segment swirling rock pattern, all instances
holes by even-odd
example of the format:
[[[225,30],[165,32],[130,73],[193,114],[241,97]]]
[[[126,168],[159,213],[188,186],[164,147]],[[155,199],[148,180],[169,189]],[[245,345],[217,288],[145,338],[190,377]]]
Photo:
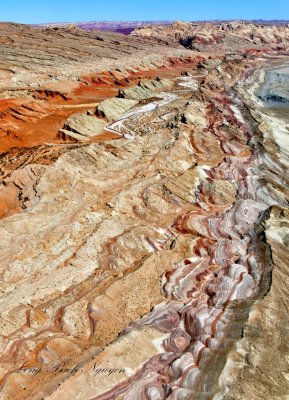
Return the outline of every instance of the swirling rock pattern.
[[[288,245],[288,190],[284,170],[288,165],[287,150],[280,145],[286,138],[287,121],[262,105],[254,93],[263,78],[265,69],[286,62],[266,53],[264,58],[227,57],[222,55],[200,58],[186,75],[186,79],[172,78],[166,88],[161,85],[152,98],[139,95],[139,86],[125,91],[114,101],[106,101],[106,106],[133,98],[132,107],[123,114],[104,118],[107,131],[114,131],[119,139],[68,147],[60,151],[53,163],[45,163],[44,149],[37,149],[37,158],[21,157],[22,162],[14,172],[5,154],[2,160],[3,186],[0,198],[5,205],[5,190],[20,196],[21,204],[6,210],[0,224],[1,301],[0,305],[1,345],[1,398],[6,399],[92,400],[117,399],[129,400],[241,399],[280,398],[286,395],[288,374],[286,330],[281,324],[288,319],[287,289],[288,269],[286,249]],[[268,335],[272,342],[271,349],[266,345]],[[270,383],[261,378],[264,372]]]

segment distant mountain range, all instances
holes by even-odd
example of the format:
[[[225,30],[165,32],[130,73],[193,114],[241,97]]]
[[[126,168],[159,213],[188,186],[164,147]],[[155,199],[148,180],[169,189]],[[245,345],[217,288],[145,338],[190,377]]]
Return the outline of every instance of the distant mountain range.
[[[96,30],[117,32],[125,34],[129,34],[136,28],[142,27],[146,25],[168,25],[173,23],[177,21],[93,21],[89,22],[68,22],[54,23],[36,24],[33,26],[40,27],[48,27],[52,28],[69,27],[76,27],[84,30],[91,31]],[[259,24],[272,25],[285,25],[289,24],[289,20],[237,20],[243,22],[247,22]],[[234,20],[218,20],[210,21],[190,21],[193,23],[203,23],[207,22],[212,23],[216,22],[217,23],[231,22]]]
[[[117,32],[125,34],[128,34],[134,30],[135,28],[140,27],[147,25],[151,25],[155,24],[160,25],[165,25],[174,23],[176,21],[111,21],[113,22],[107,21],[93,21],[91,22],[86,22],[64,23],[54,23],[38,24],[33,26],[42,27],[49,27],[53,28],[69,26],[74,26],[81,29],[90,31],[94,30],[109,31]]]

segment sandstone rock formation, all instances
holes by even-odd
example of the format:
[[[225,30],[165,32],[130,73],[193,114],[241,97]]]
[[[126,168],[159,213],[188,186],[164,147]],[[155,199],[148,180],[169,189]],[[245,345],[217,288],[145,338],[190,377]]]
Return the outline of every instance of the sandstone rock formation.
[[[109,32],[87,32],[77,29],[38,29],[23,25],[0,23],[0,61],[1,65],[0,84],[0,135],[1,139],[0,151],[6,151],[13,147],[40,145],[53,142],[61,143],[58,133],[63,126],[66,119],[76,111],[67,107],[70,105],[80,107],[83,103],[85,112],[88,103],[94,103],[116,94],[120,87],[128,85],[132,82],[138,83],[140,77],[150,77],[150,71],[165,68],[170,69],[176,62],[182,64],[194,62],[191,53],[176,45],[170,46],[157,39],[146,39]]]
[[[98,106],[97,111],[99,113],[103,116],[109,121],[111,121],[115,120],[138,103],[137,101],[131,99],[114,98],[105,100]]]
[[[287,66],[286,67],[273,69],[266,71],[266,75],[264,84],[260,88],[257,94],[260,99],[274,106],[276,102],[277,103],[289,103],[289,93],[287,84],[288,82],[288,76],[289,70]]]
[[[143,80],[139,82],[138,86],[130,88],[120,90],[118,94],[118,97],[138,100],[144,100],[153,97],[153,96],[157,90],[162,90],[170,88],[173,84],[167,79],[158,79],[151,81],[147,80]]]
[[[82,142],[88,141],[90,137],[96,136],[102,133],[104,128],[106,124],[105,121],[90,115],[80,113],[76,113],[71,116],[66,120],[64,125],[62,129],[60,129],[60,135],[63,139],[67,138]]]
[[[227,52],[215,42],[209,41],[206,54],[167,45],[157,39],[141,39],[139,30],[129,39],[120,39],[122,51],[131,51],[131,59],[124,68],[124,55],[117,54],[117,60],[108,60],[102,42],[118,35],[103,34],[103,41],[89,33],[66,30],[50,30],[49,35],[58,37],[64,49],[69,48],[79,40],[88,44],[76,50],[86,52],[83,60],[65,61],[65,76],[60,76],[61,52],[57,53],[55,70],[51,76],[36,65],[23,73],[29,89],[12,87],[3,91],[3,102],[14,102],[8,97],[16,89],[18,105],[30,101],[35,69],[42,85],[50,85],[53,77],[59,94],[63,83],[66,99],[33,99],[52,115],[59,115],[58,125],[53,125],[54,137],[44,135],[40,145],[10,149],[1,155],[0,220],[1,295],[0,310],[1,339],[0,343],[1,399],[97,400],[112,399],[190,400],[195,399],[287,399],[288,385],[288,178],[284,172],[288,167],[288,116],[284,107],[269,107],[260,93],[271,93],[289,79],[283,66],[289,57],[277,50],[274,41],[258,55],[250,54],[252,41],[241,40],[245,27],[237,22],[219,26],[230,42],[233,35],[240,46]],[[2,25],[2,41],[8,42],[13,29],[22,34],[14,40],[26,41],[24,33],[37,37],[43,47],[43,54],[50,53],[42,42],[44,33],[27,27]],[[176,47],[180,29],[187,30],[187,23],[171,27],[147,28],[153,37],[168,30]],[[23,121],[27,130],[31,124],[42,127],[42,118]],[[134,42],[147,56],[139,61],[139,50],[132,50]],[[98,50],[99,60],[94,66],[92,59]],[[101,50],[88,45],[99,41]],[[213,29],[208,25],[207,35],[211,37]],[[286,45],[286,27],[282,39]],[[162,52],[152,54],[152,48]]]
[[[135,30],[132,34],[136,36],[141,36],[145,38],[155,38],[181,44],[185,47],[200,51],[206,51],[210,52],[223,51],[230,53],[235,53],[244,52],[248,53],[262,51],[269,51],[273,49],[279,51],[287,51],[289,39],[289,25],[270,25],[259,23],[231,21],[229,22],[219,22],[191,23],[177,22],[171,25],[151,26],[141,27]]]

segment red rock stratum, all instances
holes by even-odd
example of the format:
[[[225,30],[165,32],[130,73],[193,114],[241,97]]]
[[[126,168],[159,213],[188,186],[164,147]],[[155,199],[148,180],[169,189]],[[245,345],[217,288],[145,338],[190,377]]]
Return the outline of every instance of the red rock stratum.
[[[172,26],[142,28],[129,37],[113,33],[87,32],[76,29],[40,29],[10,24],[0,24],[1,70],[0,130],[1,134],[0,238],[1,292],[0,296],[1,354],[1,399],[97,400],[120,399],[126,400],[257,399],[286,399],[288,395],[288,239],[289,235],[288,192],[288,121],[287,109],[288,57],[287,28],[236,23],[191,25],[178,23]],[[197,30],[201,33],[190,44],[179,41]]]

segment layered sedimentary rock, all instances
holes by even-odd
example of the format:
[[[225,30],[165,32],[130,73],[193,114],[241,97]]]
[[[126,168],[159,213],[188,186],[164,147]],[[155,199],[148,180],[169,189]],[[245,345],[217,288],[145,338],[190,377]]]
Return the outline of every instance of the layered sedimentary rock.
[[[177,48],[168,48],[156,39],[146,39],[129,36],[127,37],[120,34],[109,32],[87,32],[76,29],[62,29],[58,30],[44,29],[34,29],[25,25],[0,23],[1,66],[2,70],[0,84],[1,92],[9,96],[9,90],[24,90],[29,91],[42,89],[47,90],[55,90],[59,87],[60,93],[70,92],[71,85],[77,86],[77,80],[79,76],[88,73],[107,71],[108,67],[119,68],[123,70],[139,66],[143,67],[159,63],[162,58],[166,59],[169,54],[174,55],[178,54]],[[139,62],[135,63],[138,56]]]
[[[73,139],[77,141],[84,142],[88,141],[91,137],[96,136],[102,133],[105,126],[105,121],[102,120],[91,115],[84,114],[80,113],[76,113],[69,117],[65,122],[64,126],[60,130],[60,137],[64,139],[66,138]]]
[[[151,26],[140,27],[131,34],[138,36],[156,38],[182,44],[185,47],[201,51],[217,52],[224,51],[230,53],[268,51],[273,50],[284,51],[288,51],[289,31],[289,26],[274,24],[270,25],[260,23],[231,21],[229,22],[217,22],[191,23],[177,22],[171,25]]]
[[[113,98],[112,99],[108,99],[103,101],[97,108],[97,112],[101,115],[105,117],[108,121],[112,121],[117,119],[120,116],[133,107],[139,102],[136,101],[131,99]]]
[[[119,91],[118,96],[118,97],[139,100],[144,100],[153,97],[156,91],[163,90],[170,88],[172,85],[171,81],[167,79],[157,79],[152,81],[150,80],[144,80],[140,81],[137,87],[135,87],[124,89]]]
[[[1,398],[6,399],[92,400],[113,399],[133,400],[138,399],[285,399],[288,394],[287,328],[288,308],[288,182],[284,172],[288,166],[287,123],[284,109],[269,108],[258,97],[274,64],[279,67],[288,60],[271,50],[257,57],[234,56],[223,53],[198,56],[193,51],[183,76],[177,66],[167,79],[138,79],[131,87],[114,90],[117,97],[100,101],[90,89],[109,84],[112,74],[96,74],[83,77],[84,82],[66,96],[82,96],[86,88],[92,101],[70,110],[60,129],[80,143],[47,144],[33,149],[15,149],[1,156],[2,186],[0,190],[4,218],[0,219],[1,311]],[[90,136],[103,129],[103,141],[93,144]],[[231,29],[240,35],[238,25]],[[78,106],[69,102],[61,105]]]
[[[79,29],[38,29],[23,25],[0,23],[0,134],[1,138],[0,151],[6,151],[13,147],[42,145],[46,143],[61,143],[61,135],[58,135],[59,129],[63,129],[64,121],[76,111],[73,107],[78,107],[79,112],[87,110],[89,104],[94,105],[100,101],[115,95],[119,89],[132,83],[138,84],[140,77],[158,76],[151,70],[170,68],[176,64],[180,65],[193,62],[192,54],[181,47],[174,44],[170,45],[157,39],[146,39],[109,32],[86,32]]]
[[[272,99],[265,98],[266,102],[262,104],[258,99],[262,93],[276,90],[276,81],[281,74],[286,89],[289,77],[285,68],[276,67],[272,69],[270,67],[264,71],[256,71],[245,84],[240,85],[239,90],[250,109],[252,121],[256,128],[255,133],[255,138],[260,144],[260,151],[261,167],[256,171],[258,181],[255,176],[255,196],[258,200],[268,204],[267,216],[261,228],[264,232],[264,240],[270,246],[272,269],[270,276],[270,287],[265,297],[259,300],[252,306],[248,321],[243,332],[243,337],[238,346],[231,354],[223,371],[220,380],[224,394],[220,398],[231,399],[247,399],[249,392],[252,399],[266,398],[287,399],[289,389],[288,380],[289,367],[288,362],[288,278],[288,181],[285,172],[288,167],[288,130],[289,126],[288,113],[282,101],[280,108],[274,100],[275,107],[272,108]],[[262,82],[254,96],[254,88],[258,82]],[[279,80],[279,89],[281,84]]]
[[[270,105],[278,105],[278,103],[289,103],[288,81],[289,69],[287,66],[284,67],[267,70],[264,77],[264,84],[260,88],[257,93],[258,97],[262,100]]]

